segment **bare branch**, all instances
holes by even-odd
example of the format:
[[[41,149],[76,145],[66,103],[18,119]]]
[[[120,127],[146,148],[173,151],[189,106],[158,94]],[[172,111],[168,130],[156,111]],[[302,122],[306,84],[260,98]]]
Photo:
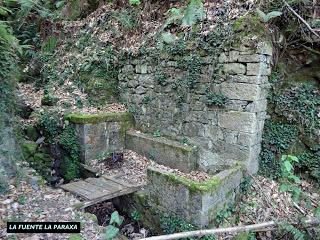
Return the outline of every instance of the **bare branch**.
[[[308,22],[301,17],[287,2],[286,0],[283,0],[284,3],[287,7],[299,20],[303,22],[306,26],[313,34],[319,38],[320,38],[320,36],[308,23]]]
[[[265,222],[257,224],[242,226],[237,227],[221,228],[215,229],[201,230],[171,234],[167,235],[157,236],[146,238],[140,239],[143,240],[168,240],[185,238],[192,237],[202,237],[202,236],[218,234],[225,233],[235,233],[244,232],[255,231],[253,232],[265,231],[265,229],[275,228],[279,226],[281,222],[270,221],[269,222]],[[314,219],[312,220],[306,220],[303,225],[312,226],[318,225],[320,224],[320,220]]]

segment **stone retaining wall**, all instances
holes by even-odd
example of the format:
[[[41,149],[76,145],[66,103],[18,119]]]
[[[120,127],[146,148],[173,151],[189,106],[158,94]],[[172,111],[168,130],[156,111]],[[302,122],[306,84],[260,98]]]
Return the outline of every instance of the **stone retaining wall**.
[[[258,170],[258,155],[260,151],[260,146],[262,131],[266,114],[268,78],[271,72],[271,62],[272,48],[266,43],[262,42],[254,48],[246,46],[235,47],[229,51],[224,52],[219,56],[219,61],[222,66],[221,76],[217,79],[213,67],[213,58],[205,55],[201,56],[202,66],[200,76],[193,89],[177,89],[177,83],[188,76],[188,72],[178,67],[179,58],[164,56],[160,65],[156,65],[152,58],[142,56],[129,60],[118,76],[122,90],[121,97],[130,107],[134,108],[134,117],[140,129],[149,132],[160,130],[163,135],[175,139],[187,139],[190,143],[199,147],[199,157],[198,164],[201,170],[213,172],[223,169],[237,161],[244,163],[252,174]],[[208,85],[211,92],[222,95],[228,98],[227,102],[222,106],[208,105]],[[180,95],[183,95],[183,101],[179,101]],[[162,76],[159,82],[159,72]]]
[[[130,113],[103,113],[101,114],[71,114],[66,117],[66,119],[76,124],[76,134],[79,141],[80,149],[80,157],[83,163],[90,165],[90,161],[97,158],[103,154],[122,151],[124,147],[125,135],[126,130],[133,126],[133,121]]]
[[[236,195],[239,191],[239,187],[242,176],[242,171],[241,167],[234,167],[223,171],[215,175],[209,180],[205,182],[197,182],[160,170],[150,167],[147,172],[149,197],[155,207],[155,208],[162,209],[167,212],[177,215],[182,219],[194,225],[202,228],[210,226],[213,222],[216,216],[217,211],[225,206],[225,204],[234,203]]]
[[[190,172],[197,169],[197,150],[189,146],[185,145],[178,142],[174,141],[161,137],[154,137],[147,134],[142,133],[135,131],[127,131],[126,136],[125,147],[154,161],[160,164],[185,172]]]

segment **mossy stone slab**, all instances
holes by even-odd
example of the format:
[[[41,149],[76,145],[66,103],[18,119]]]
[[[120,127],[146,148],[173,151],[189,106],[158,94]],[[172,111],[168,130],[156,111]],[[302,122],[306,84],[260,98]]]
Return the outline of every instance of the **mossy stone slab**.
[[[154,137],[148,134],[142,133],[135,131],[127,131],[126,136],[125,143],[125,147],[149,158],[160,164],[174,168],[184,172],[189,172],[195,170],[197,167],[197,159],[198,157],[196,149],[192,147],[184,145],[176,141],[171,140],[163,137]]]

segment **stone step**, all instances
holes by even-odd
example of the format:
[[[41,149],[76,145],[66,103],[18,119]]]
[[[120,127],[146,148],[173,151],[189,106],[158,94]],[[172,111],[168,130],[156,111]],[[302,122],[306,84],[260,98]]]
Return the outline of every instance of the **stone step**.
[[[166,138],[162,137],[155,137],[147,134],[132,130],[126,131],[125,147],[130,150],[134,151],[160,164],[167,166],[171,168],[178,169],[183,172],[191,172],[197,168],[197,158],[198,158],[196,149],[194,148]]]

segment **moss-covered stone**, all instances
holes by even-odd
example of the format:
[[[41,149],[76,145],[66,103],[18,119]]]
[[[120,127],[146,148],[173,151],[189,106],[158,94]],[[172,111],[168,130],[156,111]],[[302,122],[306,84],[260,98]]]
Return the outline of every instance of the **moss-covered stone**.
[[[251,13],[240,17],[234,22],[233,29],[236,32],[241,32],[241,35],[246,35],[250,34],[263,35],[264,33],[264,26],[262,22],[260,21],[259,17],[255,14]]]
[[[142,133],[135,131],[126,131],[125,147],[151,159],[156,162],[163,165],[176,169],[178,169],[183,172],[189,172],[195,170],[197,166],[197,159],[198,155],[196,149],[196,148],[182,144],[179,142],[171,140],[167,138],[161,137],[155,137],[149,134]]]
[[[200,193],[213,192],[220,185],[221,181],[218,177],[215,176],[206,181],[204,181],[200,182],[189,179],[185,177],[179,176],[174,174],[157,171],[154,171],[150,169],[147,169],[149,175],[150,174],[156,174],[164,176],[166,179],[174,183],[181,184],[182,184],[187,187],[190,191],[191,192],[202,192]]]
[[[206,181],[200,182],[195,181],[187,178],[171,174],[170,174],[166,177],[170,180],[174,182],[182,184],[188,187],[188,189],[192,192],[211,192],[215,190],[220,183],[220,179],[216,177],[213,177]]]
[[[200,182],[191,180],[154,167],[149,167],[147,172],[149,196],[152,204],[157,208],[172,212],[189,222],[199,227],[208,227],[210,223],[214,220],[216,209],[223,207],[226,204],[233,203],[238,192],[242,176],[241,167],[224,170],[213,176],[209,180]]]
[[[71,122],[78,124],[91,124],[103,122],[132,122],[133,118],[131,114],[127,112],[123,112],[117,113],[109,112],[111,113],[91,114],[79,114],[75,113],[65,116],[65,119]]]

